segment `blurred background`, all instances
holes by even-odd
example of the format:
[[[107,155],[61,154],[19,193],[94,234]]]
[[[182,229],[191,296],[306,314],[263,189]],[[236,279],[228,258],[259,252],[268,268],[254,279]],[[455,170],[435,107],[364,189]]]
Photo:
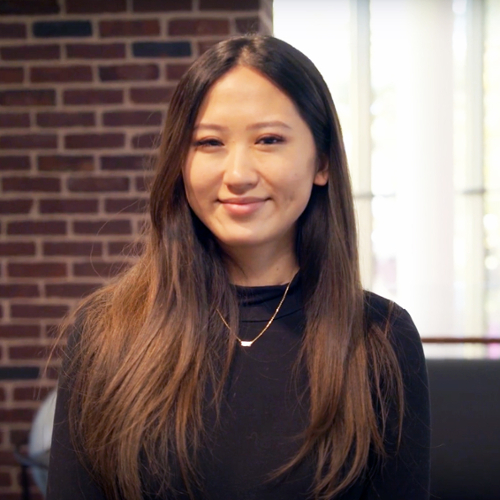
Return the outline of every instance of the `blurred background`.
[[[212,44],[234,34],[253,32],[273,34],[300,49],[316,63],[331,90],[343,129],[355,193],[364,286],[401,304],[410,312],[423,338],[428,358],[500,358],[500,311],[500,30],[500,0],[0,0],[0,500],[17,500],[27,489],[33,499],[42,497],[29,475],[23,475],[13,452],[28,442],[31,425],[41,401],[56,386],[58,358],[44,375],[42,371],[59,320],[87,294],[135,260],[147,197],[146,187],[155,154],[154,147],[175,85],[190,63]],[[39,442],[30,444],[40,453],[47,449]]]
[[[409,311],[425,341],[427,356],[450,357],[500,357],[500,345],[488,342],[488,338],[500,337],[500,30],[500,1],[493,0],[309,0],[305,10],[303,1],[274,0],[274,34],[305,52],[318,66],[331,90],[343,128],[357,205],[363,278],[365,287],[398,302]],[[456,343],[462,339],[482,338],[484,342]]]

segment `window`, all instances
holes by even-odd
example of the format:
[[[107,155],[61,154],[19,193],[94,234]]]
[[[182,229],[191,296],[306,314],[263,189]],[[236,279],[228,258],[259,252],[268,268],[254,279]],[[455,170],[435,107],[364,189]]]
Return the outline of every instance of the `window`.
[[[331,90],[343,128],[353,182],[359,228],[361,264],[364,286],[396,301],[409,310],[426,342],[425,347],[427,356],[479,356],[500,357],[500,344],[486,340],[500,337],[500,32],[495,27],[500,23],[500,3],[495,0],[451,0],[436,2],[413,0],[337,0],[333,2],[310,0],[306,9],[303,2],[291,0],[274,0],[274,33],[307,54],[319,68]],[[453,338],[481,341],[464,343]],[[432,338],[448,342],[431,343]]]

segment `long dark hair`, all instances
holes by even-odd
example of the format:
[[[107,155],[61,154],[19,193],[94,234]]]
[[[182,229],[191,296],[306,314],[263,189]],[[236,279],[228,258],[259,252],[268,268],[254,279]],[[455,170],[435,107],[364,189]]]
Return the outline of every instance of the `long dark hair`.
[[[303,288],[306,328],[299,362],[304,361],[309,374],[310,422],[301,439],[300,452],[273,475],[284,474],[312,454],[315,458],[314,498],[327,499],[348,487],[366,470],[370,448],[383,457],[385,418],[390,398],[394,396],[402,403],[401,377],[398,364],[383,327],[365,322],[363,290],[360,283],[355,220],[350,181],[339,121],[327,86],[310,60],[288,44],[272,37],[254,35],[227,39],[208,50],[186,71],[173,95],[162,136],[157,169],[150,196],[150,221],[144,251],[135,265],[110,284],[92,295],[80,309],[78,332],[68,349],[67,380],[71,380],[70,425],[75,445],[109,498],[141,499],[141,469],[146,461],[149,473],[165,492],[171,492],[175,474],[180,474],[192,497],[200,481],[196,456],[204,435],[203,410],[209,404],[219,409],[236,342],[215,314],[218,307],[228,319],[233,332],[238,328],[238,306],[221,251],[213,236],[191,211],[186,198],[182,174],[192,137],[194,124],[203,99],[214,82],[237,65],[245,65],[259,71],[286,93],[312,131],[319,159],[328,167],[329,180],[326,186],[314,186],[309,203],[298,221],[296,247]],[[213,387],[212,398],[206,398],[206,386]]]

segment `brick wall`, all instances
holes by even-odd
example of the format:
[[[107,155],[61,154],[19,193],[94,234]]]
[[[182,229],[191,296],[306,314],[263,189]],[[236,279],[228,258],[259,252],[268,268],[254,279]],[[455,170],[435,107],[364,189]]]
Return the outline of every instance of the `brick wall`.
[[[146,195],[144,186],[147,169],[154,154],[153,144],[161,126],[173,88],[188,64],[213,43],[229,35],[251,31],[269,33],[271,29],[271,0],[0,0],[0,393],[0,500],[20,499],[20,473],[12,454],[14,445],[25,442],[38,404],[37,393],[42,397],[55,385],[57,373],[56,364],[44,379],[40,375],[48,347],[52,343],[54,326],[79,300],[133,259],[133,243],[141,226]]]

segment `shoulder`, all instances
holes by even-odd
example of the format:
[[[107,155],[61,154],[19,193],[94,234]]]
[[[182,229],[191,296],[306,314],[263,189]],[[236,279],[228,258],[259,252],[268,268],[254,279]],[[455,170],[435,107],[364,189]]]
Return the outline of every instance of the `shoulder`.
[[[392,325],[399,317],[409,317],[407,311],[394,302],[388,299],[369,291],[364,291],[364,308],[365,320],[370,324],[376,323],[377,325],[382,326],[386,325],[388,321]]]
[[[393,302],[372,292],[365,291],[364,296],[364,306],[365,324],[368,332],[374,324],[381,328],[387,335],[400,361],[404,364],[410,359],[414,361],[422,361],[424,357],[423,352],[422,343],[417,328],[410,315],[404,308]]]
[[[403,308],[396,303],[372,292],[364,291],[364,312],[365,320],[368,326],[375,324],[383,328],[389,327],[389,331],[402,330],[408,333],[412,332],[417,333],[415,325],[409,313]]]

